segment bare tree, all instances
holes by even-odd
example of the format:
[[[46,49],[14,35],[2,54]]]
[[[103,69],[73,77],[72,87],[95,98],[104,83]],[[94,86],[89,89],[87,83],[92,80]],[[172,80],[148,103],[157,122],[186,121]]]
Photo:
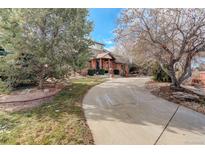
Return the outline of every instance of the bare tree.
[[[122,11],[118,26],[116,30],[116,39],[118,43],[128,41],[132,43],[132,46],[142,50],[132,50],[138,53],[140,52],[147,56],[154,58],[160,65],[165,72],[171,77],[172,81],[172,87],[179,88],[183,81],[190,77],[192,73],[191,67],[194,56],[205,49],[205,9],[127,9]]]

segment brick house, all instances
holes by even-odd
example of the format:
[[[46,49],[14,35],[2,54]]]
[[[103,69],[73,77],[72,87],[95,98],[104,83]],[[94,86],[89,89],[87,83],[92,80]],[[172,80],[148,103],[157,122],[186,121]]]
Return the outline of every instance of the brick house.
[[[94,42],[94,43],[95,44],[90,47],[92,55],[89,61],[89,68],[91,69],[95,69],[97,73],[98,73],[100,69],[104,69],[106,73],[109,73],[114,74],[114,73],[116,69],[119,73],[119,75],[126,76],[130,75],[129,74],[129,70],[128,63],[129,65],[129,60],[123,56],[119,55],[113,53],[108,51],[109,50],[104,49],[104,44],[98,42]]]
[[[197,69],[193,70],[191,84],[193,85],[205,87],[205,68],[204,70],[200,70]]]
[[[203,52],[197,55],[199,57],[197,58],[203,59],[198,66],[199,67],[194,68],[192,73],[192,77],[191,84],[194,85],[205,87],[205,53]]]

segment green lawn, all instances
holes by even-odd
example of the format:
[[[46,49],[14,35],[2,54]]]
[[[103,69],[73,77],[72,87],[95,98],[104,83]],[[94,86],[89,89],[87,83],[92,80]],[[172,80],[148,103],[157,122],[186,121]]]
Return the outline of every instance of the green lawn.
[[[86,78],[84,79],[78,79],[72,80],[72,86],[67,87],[58,94],[53,100],[48,103],[41,106],[28,111],[15,112],[15,113],[0,112],[0,144],[93,144],[92,136],[90,131],[86,124],[82,107],[82,101],[83,97],[88,90],[95,85],[100,83],[104,81],[104,79],[92,78]]]

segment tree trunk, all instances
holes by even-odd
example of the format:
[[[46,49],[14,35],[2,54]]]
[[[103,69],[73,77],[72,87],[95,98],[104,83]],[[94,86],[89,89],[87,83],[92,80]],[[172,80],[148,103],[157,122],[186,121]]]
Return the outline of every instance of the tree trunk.
[[[78,76],[77,75],[76,69],[75,68],[73,69],[74,73],[74,77]]]
[[[38,85],[40,89],[43,89],[44,80],[45,72],[46,71],[44,66],[42,66],[42,70],[43,71],[39,72],[38,80],[39,78],[39,85]]]
[[[44,83],[43,79],[40,79],[39,82],[39,88],[42,89],[43,89],[43,83]]]
[[[169,74],[168,74],[170,77],[172,82],[170,87],[173,89],[178,90],[182,89],[181,88],[181,83],[183,82],[181,82],[177,79],[176,74],[174,68],[174,62],[171,62],[169,65]]]
[[[180,90],[181,88],[181,83],[177,80],[172,80],[171,88],[176,90]]]

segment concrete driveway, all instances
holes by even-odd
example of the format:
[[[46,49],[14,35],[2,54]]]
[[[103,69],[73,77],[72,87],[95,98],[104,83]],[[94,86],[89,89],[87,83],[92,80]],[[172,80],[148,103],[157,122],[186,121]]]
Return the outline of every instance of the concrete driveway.
[[[189,109],[167,101],[152,95],[149,91],[145,89],[145,82],[149,80],[149,78],[119,78],[117,79],[113,79],[92,88],[86,95],[83,101],[83,106],[87,122],[92,132],[94,138],[95,144],[205,144],[205,115],[196,112]]]

